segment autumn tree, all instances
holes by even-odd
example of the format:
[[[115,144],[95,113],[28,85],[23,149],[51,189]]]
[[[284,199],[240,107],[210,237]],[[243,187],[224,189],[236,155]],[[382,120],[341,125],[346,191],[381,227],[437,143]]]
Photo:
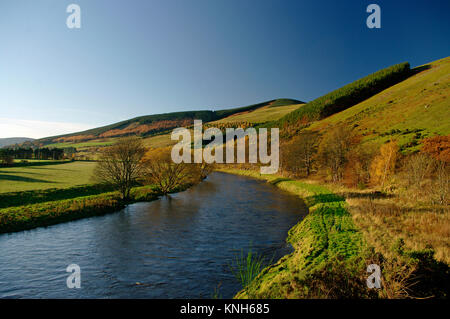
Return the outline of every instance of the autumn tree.
[[[317,157],[318,161],[322,168],[324,168],[330,171],[334,182],[339,181],[342,179],[344,167],[347,161],[347,154],[352,144],[352,137],[351,130],[347,126],[340,124],[328,131],[323,137],[319,145]]]
[[[185,163],[176,163],[172,160],[171,153],[171,147],[155,149],[148,150],[143,159],[145,166],[145,177],[147,182],[156,185],[163,194],[167,194],[174,190],[187,184],[197,182],[206,176],[208,173],[206,163],[205,165]]]
[[[304,174],[307,178],[311,173],[315,155],[317,148],[318,135],[314,132],[303,132],[296,136],[290,141],[286,143],[282,146],[281,155],[282,168],[287,171],[296,175]]]
[[[381,146],[379,153],[373,160],[371,164],[371,181],[375,184],[380,184],[383,188],[388,177],[392,176],[395,171],[396,164],[398,159],[400,155],[398,146],[396,141],[391,141]]]
[[[360,144],[350,149],[346,156],[346,162],[343,179],[344,184],[350,187],[359,187],[364,188],[370,181],[370,166],[373,158],[376,151],[373,144]]]
[[[434,159],[445,162],[450,163],[450,135],[445,136],[436,136],[422,140],[422,145],[421,152],[431,155]]]
[[[113,145],[104,149],[100,154],[99,161],[95,169],[94,174],[95,179],[104,182],[112,184],[120,191],[122,199],[127,200],[130,198],[130,192],[137,179],[141,178],[142,176],[144,166],[142,161],[145,151],[141,139],[134,137],[127,137],[121,139]]]

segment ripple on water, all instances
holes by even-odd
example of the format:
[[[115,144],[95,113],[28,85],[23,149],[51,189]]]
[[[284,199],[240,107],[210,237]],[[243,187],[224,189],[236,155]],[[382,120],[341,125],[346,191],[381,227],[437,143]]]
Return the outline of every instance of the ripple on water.
[[[188,190],[153,202],[133,204],[116,213],[16,233],[0,235],[0,298],[189,298],[210,297],[220,282],[222,297],[232,297],[240,288],[230,272],[229,265],[241,249],[248,249],[251,245],[255,251],[275,260],[292,250],[285,242],[288,230],[306,214],[307,209],[301,200],[268,184],[247,178],[221,173],[213,173],[206,181]],[[82,289],[68,289],[66,285],[66,267],[73,262],[81,267]]]

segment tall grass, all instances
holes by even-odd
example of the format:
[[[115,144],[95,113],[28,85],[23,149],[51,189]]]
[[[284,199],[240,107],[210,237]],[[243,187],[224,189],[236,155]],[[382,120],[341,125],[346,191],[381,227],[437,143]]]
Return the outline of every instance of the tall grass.
[[[242,286],[242,288],[246,288],[256,277],[260,272],[265,262],[264,256],[253,252],[251,248],[245,255],[242,248],[240,254],[236,255],[234,262],[231,266],[231,270],[236,279],[239,281]]]

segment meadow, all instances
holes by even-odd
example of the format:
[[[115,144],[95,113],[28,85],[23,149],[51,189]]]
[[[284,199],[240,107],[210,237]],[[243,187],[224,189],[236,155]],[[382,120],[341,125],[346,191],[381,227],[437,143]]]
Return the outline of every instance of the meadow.
[[[46,147],[53,148],[51,147],[62,148],[73,147],[77,149],[77,150],[81,150],[86,148],[95,147],[101,147],[113,145],[114,143],[117,139],[110,138],[112,139],[105,139],[93,140],[88,142],[72,143],[71,142],[55,143],[46,145]]]
[[[21,167],[0,167],[0,193],[15,192],[20,192],[34,190],[41,190],[53,188],[67,188],[79,185],[92,184],[92,175],[96,162],[75,161],[75,162],[58,163],[51,165],[41,165]]]

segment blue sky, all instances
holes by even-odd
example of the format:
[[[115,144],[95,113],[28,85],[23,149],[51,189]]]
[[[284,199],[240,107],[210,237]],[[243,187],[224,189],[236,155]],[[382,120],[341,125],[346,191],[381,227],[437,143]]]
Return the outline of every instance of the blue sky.
[[[411,1],[313,0],[178,0],[143,1],[83,0],[1,0],[0,5],[0,137],[22,136],[41,137],[75,131],[108,124],[141,115],[197,109],[218,109],[251,104],[275,98],[293,98],[309,101],[345,84],[387,66],[405,61],[415,66],[448,56],[450,51],[450,2],[446,0]],[[66,6],[76,2],[81,8],[81,29],[68,29],[66,25]],[[366,8],[371,2],[381,6],[381,29],[368,29],[366,25]]]

